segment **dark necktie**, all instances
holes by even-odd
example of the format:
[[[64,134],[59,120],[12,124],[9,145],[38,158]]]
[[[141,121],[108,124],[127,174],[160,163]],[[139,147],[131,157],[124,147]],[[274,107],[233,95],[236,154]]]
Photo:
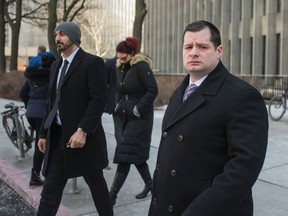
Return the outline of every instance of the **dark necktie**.
[[[191,83],[186,89],[185,94],[184,92],[183,102],[195,91],[198,86],[195,84]]]
[[[60,99],[60,91],[67,68],[67,67],[69,63],[66,59],[64,62],[64,63],[63,67],[62,67],[60,76],[57,89],[56,92],[56,96],[54,104],[44,124],[44,128],[46,129],[50,127],[54,119],[57,112]]]

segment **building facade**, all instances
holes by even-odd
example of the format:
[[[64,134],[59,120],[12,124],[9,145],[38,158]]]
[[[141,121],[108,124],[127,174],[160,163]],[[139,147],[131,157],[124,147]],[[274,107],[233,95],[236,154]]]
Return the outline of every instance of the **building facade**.
[[[186,73],[183,67],[182,60],[182,34],[185,27],[190,23],[197,20],[206,20],[215,24],[219,29],[222,35],[223,53],[222,60],[231,73],[239,75],[262,75],[266,76],[275,75],[288,76],[288,0],[177,0],[146,0],[148,13],[145,19],[144,36],[144,51],[153,58],[155,74],[162,75],[182,75]]]
[[[111,58],[115,55],[115,51],[117,44],[128,36],[131,36],[133,31],[133,25],[135,14],[135,0],[91,0],[96,7],[94,8],[90,8],[83,13],[90,21],[88,33],[85,27],[81,24],[81,20],[77,20],[77,16],[74,21],[80,24],[80,26],[82,33],[81,46],[87,51],[98,55],[103,54],[102,58]],[[47,34],[47,26],[38,27],[22,21],[19,40],[19,55],[18,68],[24,68],[28,63],[30,58],[37,55],[37,49],[39,45],[45,45],[49,49]],[[9,68],[9,59],[11,51],[11,31],[9,26],[7,24],[6,31],[6,36],[5,53],[7,60],[7,68]],[[95,46],[102,46],[102,50],[98,47]],[[101,50],[98,54],[96,50]],[[89,33],[94,33],[94,35]]]

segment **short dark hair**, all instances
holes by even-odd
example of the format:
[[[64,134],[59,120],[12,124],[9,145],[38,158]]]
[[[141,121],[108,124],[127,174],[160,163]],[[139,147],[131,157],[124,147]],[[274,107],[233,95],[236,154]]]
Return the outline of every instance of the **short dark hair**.
[[[220,44],[221,46],[221,38],[220,33],[217,27],[211,23],[207,21],[201,20],[200,21],[196,21],[189,24],[186,27],[183,34],[182,41],[184,41],[184,37],[187,31],[194,32],[198,32],[206,28],[208,28],[210,31],[211,35],[210,40],[213,44],[216,49]]]
[[[38,48],[39,52],[46,52],[46,46],[42,45],[41,44]]]

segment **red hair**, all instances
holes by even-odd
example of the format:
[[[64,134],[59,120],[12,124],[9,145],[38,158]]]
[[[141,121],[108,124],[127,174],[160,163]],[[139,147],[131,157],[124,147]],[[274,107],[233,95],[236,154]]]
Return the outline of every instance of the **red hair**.
[[[116,52],[125,53],[133,55],[137,54],[139,51],[139,39],[135,37],[127,37],[125,41],[121,41],[117,46],[116,48]]]

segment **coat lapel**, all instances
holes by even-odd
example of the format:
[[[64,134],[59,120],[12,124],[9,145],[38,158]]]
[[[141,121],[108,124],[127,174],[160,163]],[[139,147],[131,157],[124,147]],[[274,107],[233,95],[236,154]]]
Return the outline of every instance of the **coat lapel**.
[[[71,75],[75,70],[82,60],[83,57],[85,52],[80,48],[79,48],[78,52],[77,52],[72,61],[64,78],[62,86],[64,85],[66,81]]]
[[[169,105],[169,107],[167,111],[170,113],[170,117],[171,117],[167,122],[166,128],[176,123],[182,119],[190,113],[196,110],[205,100],[200,93],[199,87],[185,102],[182,102],[183,95],[187,85],[179,87],[179,91],[175,92],[174,98],[173,99]]]
[[[52,69],[51,71],[50,84],[51,82],[50,87],[50,94],[53,102],[54,102],[56,91],[56,87],[57,79],[60,67],[61,67],[62,62],[62,58],[58,59],[60,60],[55,61],[55,65],[54,63],[51,68]]]
[[[205,95],[216,95],[219,89],[228,73],[227,69],[223,65],[221,61],[220,61],[216,68],[212,71],[198,88],[193,93],[185,102],[182,102],[183,95],[185,90],[189,83],[190,75],[187,75],[179,87],[174,93],[170,99],[169,105],[166,111],[163,122],[163,128],[164,130],[186,117],[189,114],[193,112],[200,106],[205,102]]]

